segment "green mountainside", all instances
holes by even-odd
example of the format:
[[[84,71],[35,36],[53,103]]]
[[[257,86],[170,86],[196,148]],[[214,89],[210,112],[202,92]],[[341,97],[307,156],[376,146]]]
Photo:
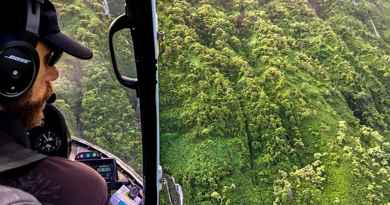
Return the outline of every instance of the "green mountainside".
[[[142,150],[138,117],[135,108],[134,99],[135,93],[126,90],[117,82],[112,71],[108,48],[108,29],[110,24],[114,17],[105,16],[102,7],[102,1],[94,0],[90,1],[84,0],[54,0],[55,5],[61,17],[60,19],[63,31],[86,45],[93,50],[94,56],[92,60],[88,61],[80,61],[67,55],[58,67],[60,71],[61,78],[56,81],[56,87],[57,99],[56,104],[64,113],[73,135],[81,137],[106,149],[116,155],[129,164],[140,173],[142,173]]]
[[[365,1],[313,0],[164,0],[157,2],[161,29],[165,34],[160,61],[161,120],[161,152],[162,164],[166,172],[176,177],[183,187],[186,204],[385,204],[390,202],[390,108],[390,2],[378,0]]]
[[[165,172],[174,177],[183,188],[185,204],[196,205],[319,204],[344,204],[349,205],[390,204],[390,2],[385,0],[162,0],[158,3],[159,29],[164,33],[164,41],[160,42],[161,55],[159,61],[160,91],[161,163]],[[62,76],[57,85],[57,104],[64,111],[74,135],[78,135],[111,151],[141,171],[141,150],[138,123],[134,93],[129,93],[119,86],[113,76],[107,50],[107,30],[112,17],[104,16],[102,0],[55,0],[65,32],[84,42],[94,50],[94,61],[80,62],[66,56],[61,68]],[[121,7],[113,0],[107,2],[117,13]]]

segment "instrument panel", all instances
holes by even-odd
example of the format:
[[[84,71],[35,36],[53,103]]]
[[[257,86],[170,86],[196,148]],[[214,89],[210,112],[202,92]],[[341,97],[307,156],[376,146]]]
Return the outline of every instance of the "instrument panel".
[[[96,170],[105,180],[107,184],[109,190],[113,189],[116,184],[118,179],[117,172],[116,163],[115,159],[109,158],[101,158],[99,154],[99,153],[91,151],[87,152],[78,153],[75,159],[76,160],[86,164]]]

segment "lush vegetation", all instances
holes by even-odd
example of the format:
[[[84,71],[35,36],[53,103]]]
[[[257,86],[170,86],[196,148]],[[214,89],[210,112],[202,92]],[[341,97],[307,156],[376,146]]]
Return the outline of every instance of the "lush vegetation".
[[[107,32],[110,23],[115,17],[105,16],[102,7],[104,2],[96,1],[87,1],[77,0],[59,1],[54,1],[57,9],[61,15],[62,27],[64,31],[93,49],[94,57],[92,61],[79,61],[72,57],[66,55],[59,68],[61,72],[61,78],[57,81],[56,91],[59,99],[56,103],[63,111],[67,117],[73,135],[81,137],[106,149],[130,164],[141,173],[142,171],[142,160],[141,143],[138,119],[138,115],[135,109],[137,101],[134,99],[135,93],[124,89],[117,82],[113,75],[108,51]],[[117,49],[121,52],[129,52],[126,44],[123,44],[121,48]]]
[[[159,1],[160,29],[166,33],[160,64],[161,93],[162,163],[166,171],[177,178],[183,186],[186,204],[385,204],[390,202],[390,170],[389,166],[390,124],[390,42],[387,36],[390,28],[390,3],[385,1],[258,0],[211,0],[205,1],[191,0]]]
[[[165,33],[161,48],[159,67],[160,76],[161,158],[164,171],[173,176],[183,187],[186,204],[203,205],[220,204],[386,204],[390,203],[390,3],[386,0],[208,0],[160,0],[158,4],[160,30]],[[96,0],[58,0],[56,4],[61,13],[65,31],[94,48],[95,60],[88,62],[80,62],[66,57],[63,66],[63,76],[57,89],[61,99],[57,103],[65,112],[75,135],[79,135],[112,151],[139,169],[140,165],[140,139],[134,94],[122,89],[113,79],[108,58],[106,37],[108,25],[113,18],[103,15],[103,2]],[[124,46],[121,52],[128,52]]]

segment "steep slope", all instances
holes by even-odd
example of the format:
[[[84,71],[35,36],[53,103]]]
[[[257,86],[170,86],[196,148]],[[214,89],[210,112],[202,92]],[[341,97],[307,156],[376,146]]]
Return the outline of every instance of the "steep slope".
[[[389,84],[390,64],[388,33],[389,23],[389,3],[384,1],[361,1],[279,0],[259,1],[215,0],[203,1],[168,0],[159,2],[160,28],[166,33],[160,65],[161,93],[162,163],[167,172],[176,177],[183,186],[186,204],[384,204],[390,200],[390,170],[389,166],[390,136]]]

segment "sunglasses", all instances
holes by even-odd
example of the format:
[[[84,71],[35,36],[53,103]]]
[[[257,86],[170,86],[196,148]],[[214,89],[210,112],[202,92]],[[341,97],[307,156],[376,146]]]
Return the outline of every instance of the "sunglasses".
[[[48,66],[53,66],[59,61],[62,56],[63,52],[61,49],[54,49],[48,54],[47,61]]]

